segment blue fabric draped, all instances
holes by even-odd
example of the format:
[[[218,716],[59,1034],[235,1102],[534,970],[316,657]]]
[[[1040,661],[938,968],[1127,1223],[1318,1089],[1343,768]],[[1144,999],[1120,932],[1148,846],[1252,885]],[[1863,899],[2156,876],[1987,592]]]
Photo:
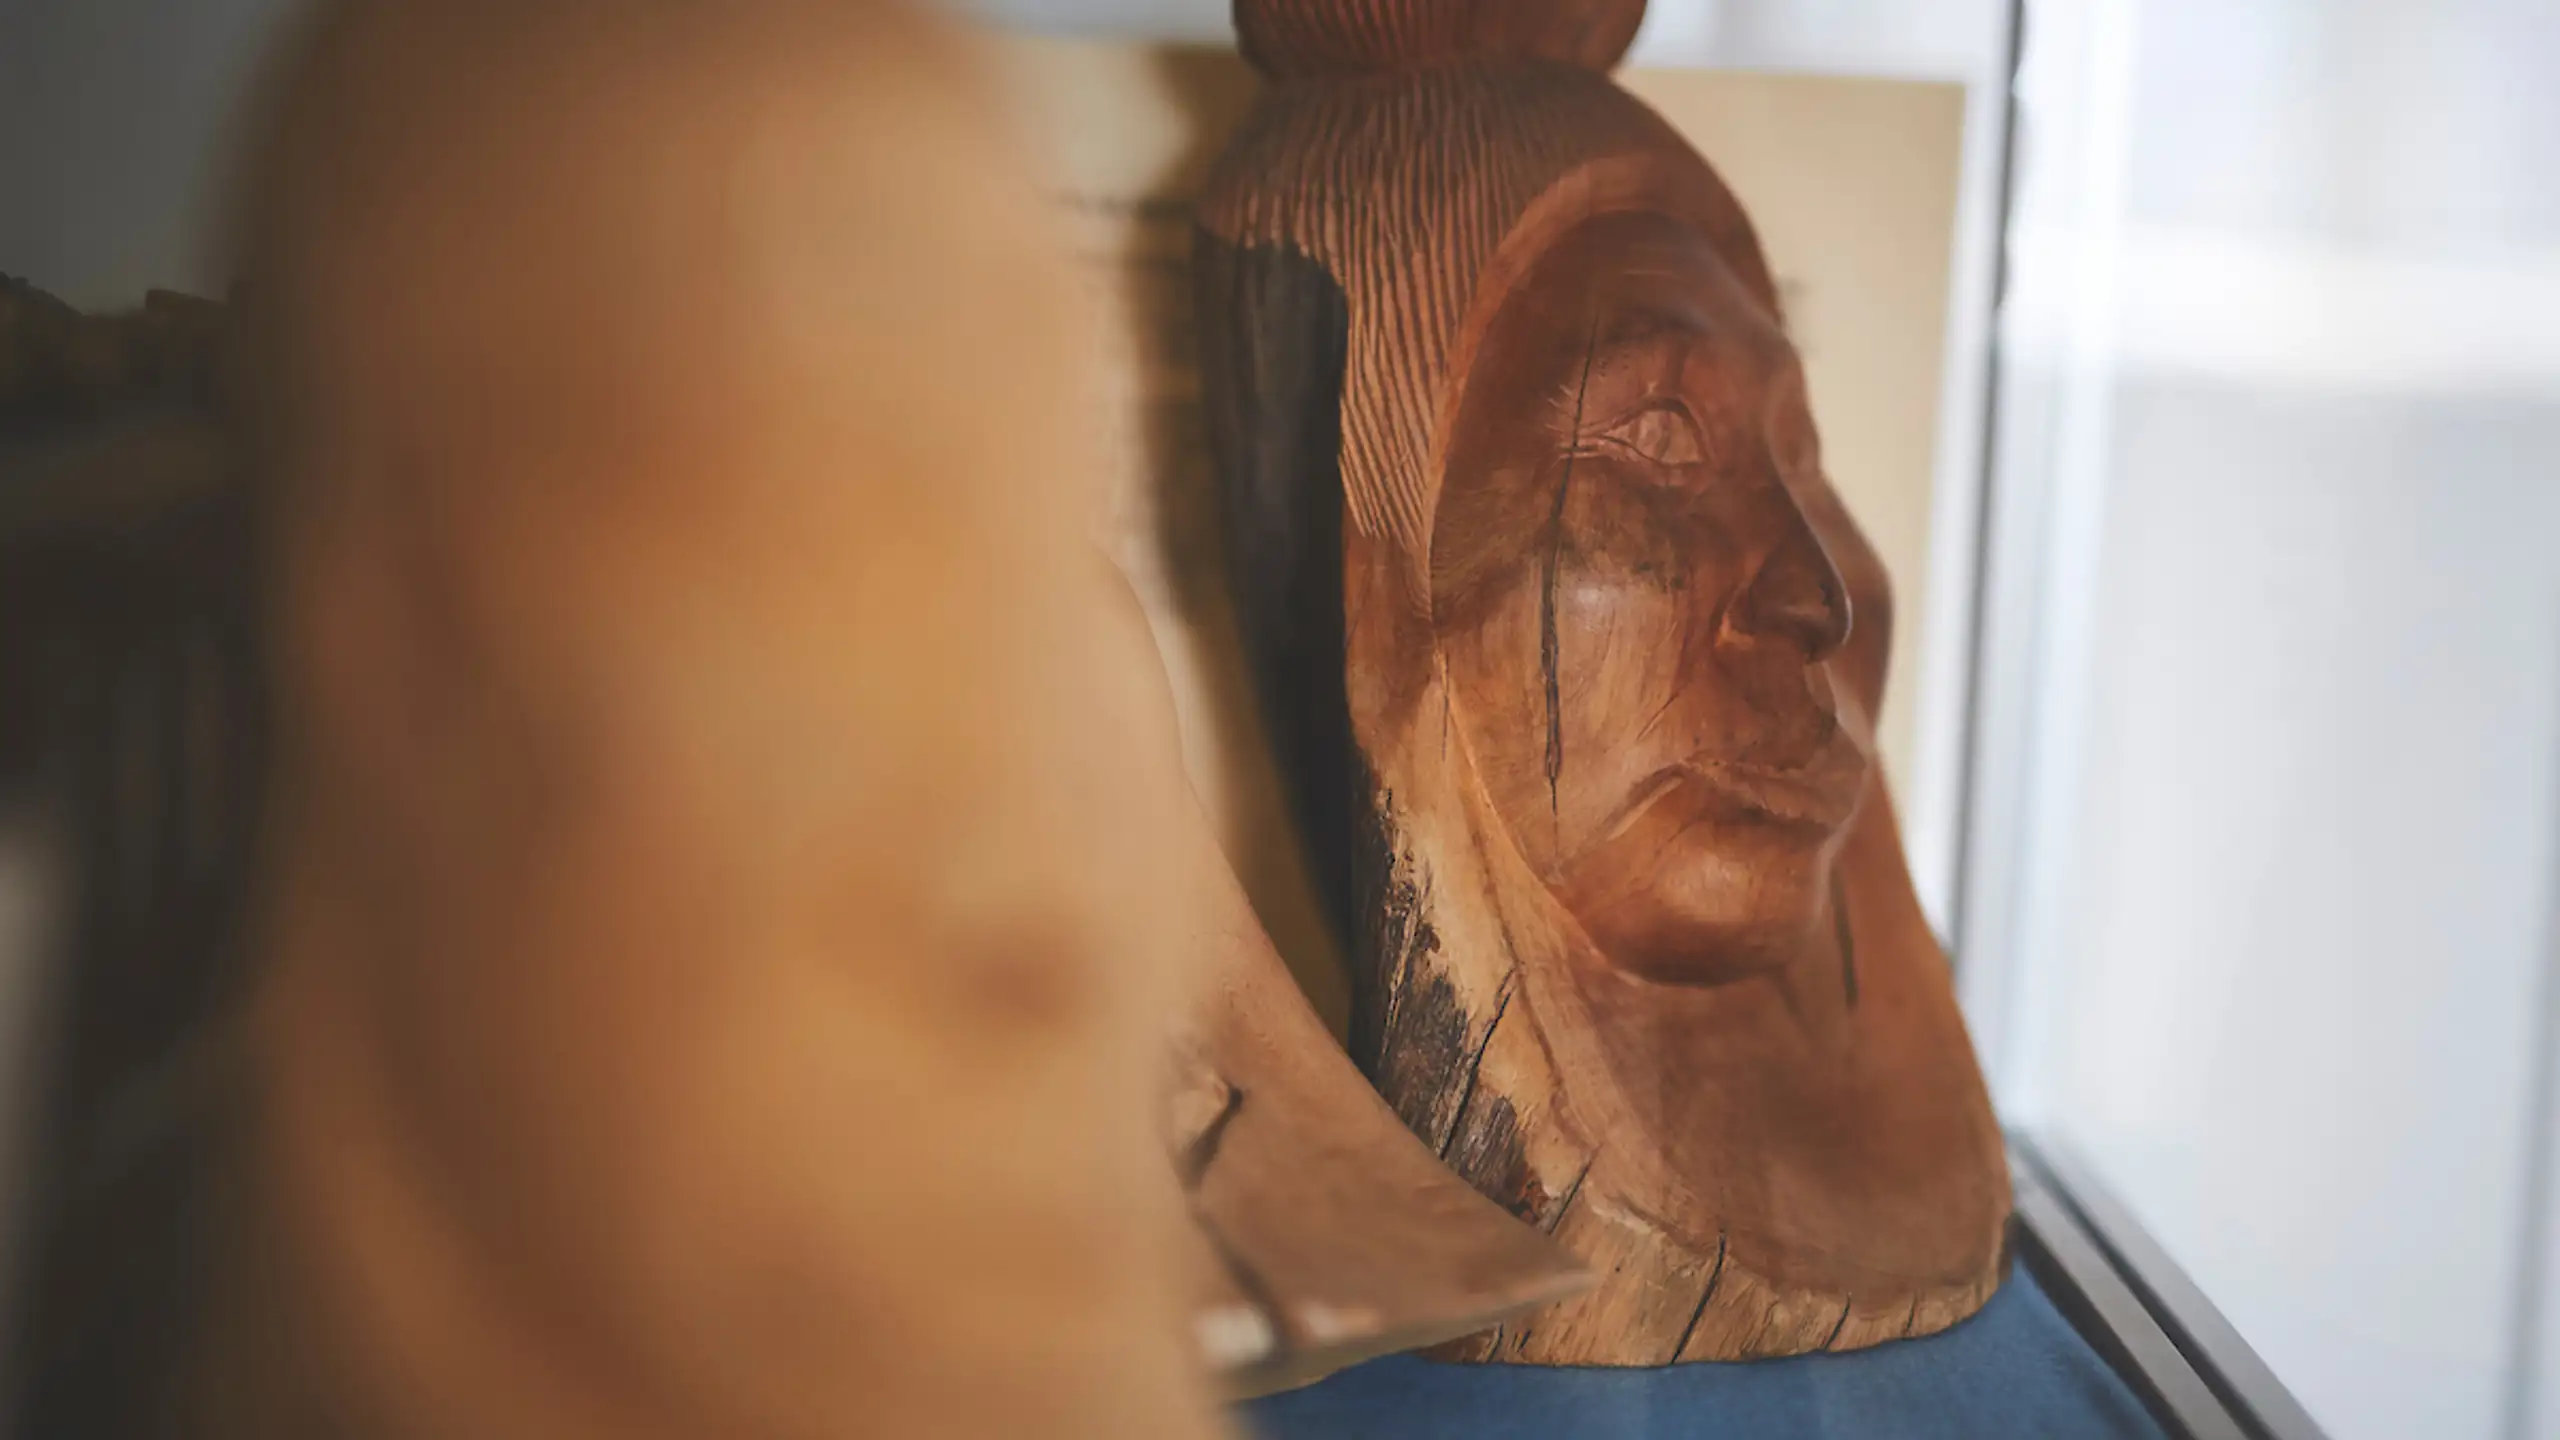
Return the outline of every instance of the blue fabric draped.
[[[1259,1440],[1779,1440],[2161,1440],[2163,1432],[2123,1380],[2084,1342],[2022,1267],[2017,1269],[1979,1314],[1941,1334],[1856,1351],[1736,1364],[1691,1364],[1651,1370],[1454,1365],[1397,1355],[1354,1367],[1303,1389],[1254,1401],[1240,1410]]]

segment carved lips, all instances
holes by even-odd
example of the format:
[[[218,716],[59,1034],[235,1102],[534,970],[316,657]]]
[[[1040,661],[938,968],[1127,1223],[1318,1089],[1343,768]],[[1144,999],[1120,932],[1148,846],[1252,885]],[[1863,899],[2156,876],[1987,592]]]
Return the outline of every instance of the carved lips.
[[[1694,784],[1726,802],[1733,818],[1765,822],[1780,828],[1828,835],[1844,828],[1855,813],[1867,771],[1866,757],[1843,736],[1831,745],[1812,763],[1794,770],[1700,758],[1667,772],[1666,791]]]
[[[1859,809],[1869,768],[1866,753],[1844,730],[1837,729],[1808,762],[1794,768],[1701,756],[1664,768],[1632,794],[1616,824],[1566,862],[1549,886],[1613,963],[1630,972],[1668,983],[1721,983],[1774,968],[1800,948],[1805,930],[1816,922],[1829,868]]]

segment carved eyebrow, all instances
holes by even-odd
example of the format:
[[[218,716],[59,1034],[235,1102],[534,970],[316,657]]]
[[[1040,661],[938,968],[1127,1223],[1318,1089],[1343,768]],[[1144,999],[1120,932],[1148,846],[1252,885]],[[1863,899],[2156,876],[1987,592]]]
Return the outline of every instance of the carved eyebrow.
[[[1685,339],[1708,336],[1717,329],[1703,309],[1690,306],[1646,303],[1623,306],[1617,310],[1601,337],[1604,345],[1611,350],[1649,343],[1658,343],[1670,336]]]

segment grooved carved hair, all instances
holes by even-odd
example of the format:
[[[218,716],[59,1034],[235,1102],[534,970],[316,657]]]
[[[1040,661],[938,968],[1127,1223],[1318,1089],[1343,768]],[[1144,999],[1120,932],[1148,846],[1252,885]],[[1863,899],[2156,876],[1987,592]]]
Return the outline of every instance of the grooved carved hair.
[[[1605,71],[1623,56],[1643,18],[1644,0],[1236,0],[1234,16],[1245,55],[1273,77],[1418,68],[1462,59],[1539,58]]]
[[[1391,539],[1401,554],[1425,562],[1439,485],[1437,441],[1452,349],[1485,267],[1520,217],[1556,183],[1588,165],[1682,146],[1664,121],[1600,74],[1536,60],[1426,70],[1404,75],[1302,81],[1278,87],[1222,160],[1202,207],[1203,226],[1231,244],[1292,247],[1320,263],[1343,287],[1350,317],[1348,368],[1365,382],[1345,389],[1342,404],[1342,479],[1351,528]],[[1757,241],[1738,206],[1712,174],[1680,199],[1744,280],[1776,312],[1776,300]],[[1407,576],[1417,600],[1427,593],[1427,574]]]

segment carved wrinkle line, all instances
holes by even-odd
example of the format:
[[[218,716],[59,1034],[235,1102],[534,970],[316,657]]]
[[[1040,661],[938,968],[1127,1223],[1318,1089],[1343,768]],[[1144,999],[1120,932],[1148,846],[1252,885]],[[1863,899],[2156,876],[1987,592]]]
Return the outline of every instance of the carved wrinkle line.
[[[1636,734],[1636,739],[1640,741],[1650,737],[1656,728],[1670,713],[1681,697],[1680,691],[1674,688],[1653,711]],[[1689,672],[1684,641],[1673,663],[1673,673],[1684,674]]]

